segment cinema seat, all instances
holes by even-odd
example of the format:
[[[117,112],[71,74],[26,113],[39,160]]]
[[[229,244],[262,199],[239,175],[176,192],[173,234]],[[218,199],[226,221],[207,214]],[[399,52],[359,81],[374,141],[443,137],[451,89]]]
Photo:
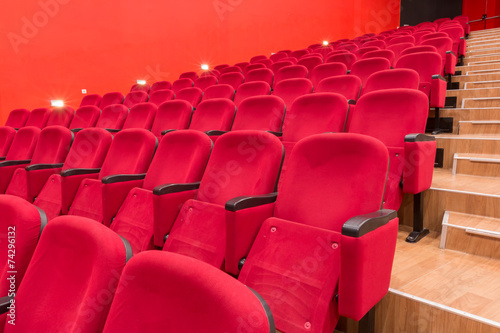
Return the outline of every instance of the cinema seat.
[[[131,87],[130,92],[137,91],[142,91],[148,94],[149,94],[151,87],[150,85],[146,83],[147,84],[136,84]]]
[[[273,54],[268,58],[275,63],[279,61],[284,58],[288,57],[288,54],[284,52],[278,52]]]
[[[261,59],[263,60],[259,60],[253,63],[256,64],[261,64],[265,65],[266,68],[270,68],[273,63],[271,60],[267,59]]]
[[[149,98],[149,95],[144,91],[132,91],[127,94],[123,103],[126,107],[130,108],[137,104],[147,102]]]
[[[332,46],[330,45],[326,46],[322,46],[314,50],[312,54],[319,54],[321,55],[323,59],[325,59],[328,53],[332,52],[334,50]]]
[[[194,113],[190,124],[189,129],[201,131],[206,133],[211,136],[221,135],[222,133],[230,130],[233,122],[236,111],[236,106],[232,101],[222,98],[217,99],[212,99],[204,101],[198,105],[198,107]]]
[[[95,127],[99,118],[101,114],[101,110],[96,106],[88,105],[89,106],[84,106],[77,109],[75,115],[72,120],[69,126],[69,129],[76,132],[82,129],[91,127]]]
[[[99,332],[103,330],[107,315],[123,269],[126,263],[131,257],[130,246],[127,241],[97,222],[85,218],[72,216],[62,216],[48,223],[41,236],[26,273],[15,297],[16,305],[16,316],[15,325],[5,324],[4,332],[60,332],[64,331]]]
[[[442,32],[435,32],[433,33],[427,34],[421,37],[419,41],[419,45],[422,45],[422,43],[430,39],[439,38],[447,38],[448,36],[446,33]]]
[[[286,109],[285,103],[281,98],[274,96],[254,96],[247,98],[241,102],[237,112],[232,126],[231,131],[242,130],[260,130],[274,132],[281,132],[282,128],[283,120]]]
[[[217,79],[221,74],[218,70],[214,69],[208,69],[210,70],[204,70],[200,75],[200,79],[201,77],[210,76],[215,76]],[[195,79],[194,81],[196,81]]]
[[[31,159],[37,143],[41,131],[38,127],[30,126],[25,126],[17,131],[7,154],[4,160],[0,162],[0,194],[4,194],[11,180],[14,171],[19,168],[25,167],[31,163]]]
[[[175,99],[175,94],[172,90],[168,89],[164,89],[162,90],[157,90],[151,94],[148,102],[156,105],[159,106],[163,103],[167,101],[169,101]]]
[[[366,136],[340,133],[330,133],[311,136],[298,142],[291,154],[287,171],[280,191],[272,196],[241,197],[226,204],[227,257],[239,247],[250,243],[255,238],[248,255],[226,259],[226,268],[237,266],[241,261],[242,267],[238,280],[259,292],[269,305],[276,322],[276,329],[282,332],[333,332],[340,316],[359,320],[379,302],[388,291],[398,231],[398,220],[396,211],[381,209],[389,162],[387,149],[380,141]],[[277,284],[288,287],[276,289]]]
[[[339,54],[329,55],[325,62],[328,63],[343,63],[347,68],[349,70],[351,69],[352,65],[357,59],[355,55],[351,53],[343,53]]]
[[[35,205],[43,209],[50,220],[62,214],[67,214],[70,206],[73,200],[82,180],[86,178],[97,178],[99,172],[113,139],[111,134],[106,130],[99,128],[88,128],[80,131],[75,135],[75,139],[62,168],[60,173],[52,174],[45,183],[39,194],[34,201]]]
[[[203,96],[203,91],[201,88],[195,87],[191,87],[189,88],[185,88],[178,91],[176,95],[176,100],[183,100],[188,102],[194,107],[192,108],[196,108],[201,101]]]
[[[358,99],[360,95],[362,86],[362,82],[360,78],[354,75],[337,75],[339,76],[330,77],[326,78],[319,82],[318,86],[315,89],[315,93],[323,93],[328,92],[341,94],[348,100],[350,104],[354,104]]]
[[[242,73],[225,73],[227,74],[223,74],[220,76],[218,84],[226,84],[230,85],[235,89],[233,90],[237,90],[240,85],[245,82],[245,78]]]
[[[189,88],[194,86],[194,81],[188,78],[181,78],[173,82],[172,87],[172,91],[176,94],[181,90],[185,88]]]
[[[345,64],[339,63],[327,63],[316,66],[310,74],[309,78],[312,82],[314,87],[317,87],[320,81],[325,78],[330,77],[347,74],[347,68]]]
[[[368,52],[364,54],[361,58],[361,59],[380,58],[384,58],[388,60],[389,61],[391,66],[394,64],[395,55],[393,51],[388,49],[383,49],[385,50],[380,50]]]
[[[452,50],[455,55],[460,58],[460,63],[463,64],[463,58],[465,57],[467,44],[464,35],[464,31],[462,26],[452,26],[446,27],[439,31],[446,33],[453,42]]]
[[[263,55],[256,55],[258,56],[253,56],[250,60],[250,64],[256,63],[257,62],[261,60],[265,60],[268,59],[267,56]]]
[[[56,126],[61,126],[67,128],[68,128],[74,116],[75,112],[71,107],[63,106],[65,107],[62,107],[54,108],[50,114],[45,127]]]
[[[193,81],[193,83],[196,79],[200,78],[199,77],[198,73],[194,72],[185,72],[180,74],[179,79],[189,79]]]
[[[99,108],[102,110],[106,107],[110,105],[117,104],[123,104],[125,97],[119,92],[111,92],[103,95]]]
[[[381,49],[385,49],[386,47],[387,46],[385,41],[381,40],[376,40],[368,42],[364,44],[363,43],[363,47],[373,47],[371,46],[379,47]]]
[[[246,78],[249,71],[256,69],[267,68],[266,65],[265,65],[261,63],[252,63],[254,64],[250,64],[243,69],[243,73]]]
[[[270,95],[271,91],[271,86],[266,82],[262,81],[248,82],[241,85],[235,95],[234,102],[237,108],[243,100],[248,97],[266,95]]]
[[[116,132],[122,129],[127,117],[129,113],[129,109],[125,105],[119,104],[113,104],[104,108],[97,122],[95,127],[99,128],[103,128],[111,132]]]
[[[162,132],[167,131],[174,130],[187,129],[189,126],[193,112],[193,106],[188,102],[180,100],[175,100],[166,102],[159,106],[156,115],[155,119],[153,123],[151,132],[157,137],[159,138],[162,136]]]
[[[416,41],[415,38],[411,35],[407,35],[405,36],[400,36],[392,38],[391,40],[387,42],[387,46],[388,46],[400,43],[413,43],[413,45]]]
[[[307,67],[300,65],[290,65],[292,66],[287,66],[280,68],[276,74],[274,82],[275,85],[284,80],[289,79],[304,78],[305,80],[308,76],[308,71]]]
[[[0,161],[6,160],[5,159],[5,158],[11,146],[13,141],[16,134],[16,130],[12,127],[8,126],[4,126],[0,127]]]
[[[0,195],[0,226],[5,231],[0,234],[0,247],[2,251],[0,258],[0,268],[1,272],[0,293],[3,297],[8,295],[10,289],[17,290],[23,278],[37,244],[40,236],[47,222],[47,218],[42,210],[22,199],[18,197],[9,195]],[[16,273],[14,281],[9,279],[12,270],[8,264],[14,260]],[[11,282],[14,284],[15,288],[10,287]]]
[[[225,98],[230,100],[233,101],[236,92],[232,85],[226,84],[220,84],[216,85],[207,88],[203,95],[203,101],[216,98]]]
[[[414,44],[410,43],[400,43],[398,44],[394,44],[387,47],[387,50],[394,52],[394,57],[395,61],[397,61],[404,50],[410,48],[414,46]]]
[[[440,72],[449,76],[448,79],[451,83],[451,75],[455,75],[455,69],[457,62],[457,55],[453,51],[453,43],[452,39],[447,36],[447,37],[428,39],[421,43],[422,46],[428,45],[436,47],[437,51],[441,55],[442,59],[442,66],[443,70]]]
[[[80,107],[87,106],[94,106],[99,107],[102,100],[102,98],[100,95],[96,94],[88,94],[83,97],[80,104]]]
[[[296,50],[291,52],[289,56],[291,57],[295,57],[295,58],[299,59],[303,56],[307,54],[309,54],[309,50],[305,49],[299,49],[301,50]]]
[[[145,102],[136,104],[130,108],[128,117],[126,119],[122,129],[138,128],[142,128],[147,130],[151,130],[152,125],[155,118],[158,107],[154,104]]]
[[[153,83],[150,89],[149,93],[150,95],[159,90],[171,90],[172,88],[172,83],[171,83],[168,81],[158,81],[154,83]]]
[[[33,126],[41,129],[45,127],[50,116],[51,112],[51,110],[47,108],[37,108],[32,110],[28,119],[26,122],[25,127]]]
[[[243,73],[244,71],[244,69],[249,65],[251,64],[248,62],[240,62],[238,63],[237,63],[233,66],[238,67],[240,68]]]
[[[221,75],[228,73],[242,73],[242,68],[239,67],[235,65],[236,66],[230,66],[226,67],[221,71]]]
[[[335,49],[338,50],[343,50],[354,53],[355,52],[356,52],[359,47],[354,43],[352,42],[345,42],[345,43],[338,44],[340,45]],[[367,46],[369,46],[368,44]]]
[[[179,131],[172,131],[164,135],[153,160],[147,172],[143,183],[130,190],[111,224],[111,229],[123,237],[129,240],[134,254],[147,250],[153,249],[154,220],[153,193],[161,193],[162,211],[169,209],[178,212],[184,201],[195,197],[175,196],[171,197],[167,194],[171,189],[191,185],[201,180],[205,168],[212,149],[212,142],[208,136],[202,132],[189,130],[181,130]]]
[[[164,331],[169,332],[242,332],[267,333],[276,331],[273,318],[268,306],[256,292],[219,270],[197,260],[173,253],[157,252],[147,252],[134,257],[126,266],[104,328],[104,333],[125,332],[131,333]],[[141,307],[133,306],[139,299],[142,303]],[[135,276],[133,280],[127,282],[126,276]],[[204,309],[200,311],[200,304],[209,304]],[[139,316],[141,321],[136,320]]]
[[[155,246],[158,240],[165,243],[162,250],[185,255],[205,262],[219,269],[223,267],[225,252],[225,211],[224,206],[227,201],[243,195],[247,196],[264,195],[275,191],[283,156],[283,146],[277,137],[269,133],[261,131],[234,131],[221,136],[216,142],[195,198],[185,202],[177,216],[161,214],[161,220],[155,220]],[[159,203],[155,200],[155,209]]]
[[[24,126],[25,126],[26,123],[30,115],[30,111],[26,109],[15,109],[10,112],[8,117],[4,126],[9,126],[13,128],[18,129]]]
[[[287,106],[290,107],[293,103],[297,97],[308,94],[312,93],[313,87],[311,81],[307,79],[303,78],[297,78],[293,79],[287,79],[283,80],[275,85],[272,94],[282,98]]]
[[[216,76],[212,75],[204,75],[206,76],[201,76],[201,77],[194,81],[194,87],[201,89],[203,91],[207,90],[205,89],[207,88],[218,83],[218,79]]]
[[[362,95],[373,91],[399,88],[414,89],[418,90],[419,86],[419,74],[415,70],[403,68],[393,69],[380,71],[370,75],[363,89]]]
[[[404,56],[404,55],[416,53],[427,52],[434,52],[438,53],[437,48],[431,45],[417,45],[419,46],[414,46],[406,49],[404,50],[400,53],[400,57]]]
[[[274,75],[273,71],[267,68],[261,68],[259,69],[255,69],[250,71],[246,73],[245,79],[246,83],[251,82],[261,81],[265,82],[271,87],[272,87],[274,79]]]
[[[50,175],[61,172],[63,165],[71,146],[74,136],[70,130],[61,126],[49,126],[42,130],[40,134],[29,165],[21,167],[15,170],[5,192],[6,194],[15,195],[24,199],[31,203],[41,190]]]
[[[130,189],[140,185],[150,164],[157,146],[157,138],[149,131],[142,129],[125,129],[116,134],[98,175],[97,179],[84,179],[81,183],[69,210],[69,215],[76,215],[90,218],[109,226]]]
[[[222,73],[222,70],[230,66],[227,64],[221,64],[216,66],[215,65],[214,70],[216,70]]]

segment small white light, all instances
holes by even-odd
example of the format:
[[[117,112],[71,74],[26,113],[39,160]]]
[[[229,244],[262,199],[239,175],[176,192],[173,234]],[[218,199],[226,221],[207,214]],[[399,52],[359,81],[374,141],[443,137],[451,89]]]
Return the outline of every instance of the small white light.
[[[276,53],[271,53],[271,55],[274,55]]]
[[[87,90],[86,89],[82,89],[82,94],[87,94]]]
[[[325,46],[329,45],[329,42],[325,40],[324,42],[323,40],[323,45]]]
[[[146,80],[137,80],[137,82],[136,80],[137,84],[141,85],[145,85],[146,84]]]
[[[54,107],[63,107],[64,105],[64,101],[62,100],[51,100],[51,106]]]
[[[202,70],[209,70],[209,65],[207,64],[202,64],[201,67]]]

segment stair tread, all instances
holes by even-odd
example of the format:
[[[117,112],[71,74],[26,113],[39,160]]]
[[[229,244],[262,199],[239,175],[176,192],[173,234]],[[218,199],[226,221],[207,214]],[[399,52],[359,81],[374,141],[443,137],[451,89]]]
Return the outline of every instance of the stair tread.
[[[473,228],[490,231],[500,232],[500,219],[496,218],[470,214],[448,211],[448,224],[455,225],[467,228]]]
[[[434,171],[431,189],[466,192],[475,193],[479,195],[500,196],[500,178],[468,175],[461,174],[453,175],[451,169],[435,169]]]
[[[473,158],[492,159],[496,159],[500,160],[500,154],[483,154],[465,153],[456,153],[455,156],[457,158]]]

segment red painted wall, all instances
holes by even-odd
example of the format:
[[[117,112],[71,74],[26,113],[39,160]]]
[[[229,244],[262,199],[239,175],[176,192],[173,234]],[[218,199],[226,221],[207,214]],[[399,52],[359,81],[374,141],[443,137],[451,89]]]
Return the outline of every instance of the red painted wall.
[[[9,111],[18,107],[32,108],[49,105],[51,99],[64,99],[68,105],[77,106],[82,97],[81,89],[87,89],[88,93],[103,93],[111,91],[127,92],[136,79],[147,78],[149,83],[159,80],[175,80],[181,72],[199,69],[200,63],[219,64],[246,61],[253,55],[270,53],[284,48],[297,49],[327,39],[351,38],[367,32],[376,32],[398,27],[400,0],[317,0],[313,1],[295,0],[188,0],[172,1],[158,0],[140,1],[126,0],[114,1],[92,0],[24,0],[4,2],[0,15],[0,53],[0,124],[3,124]]]
[[[480,19],[486,13],[488,17],[500,16],[500,0],[463,0],[462,10],[463,14],[468,16],[470,21]],[[495,28],[500,27],[500,18],[483,21],[471,23],[471,30],[479,30]]]

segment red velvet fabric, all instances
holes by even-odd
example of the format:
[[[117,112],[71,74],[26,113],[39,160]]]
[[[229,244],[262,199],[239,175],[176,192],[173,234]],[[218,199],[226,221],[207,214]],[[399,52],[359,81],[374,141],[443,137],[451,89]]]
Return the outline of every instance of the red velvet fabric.
[[[127,107],[123,105],[119,104],[114,104],[106,107],[102,109],[102,112],[96,125],[97,128],[116,129],[122,129],[124,123],[127,117],[128,117],[129,111]]]
[[[283,80],[275,85],[272,94],[282,98],[287,106],[287,108],[290,108],[297,97],[308,94],[312,93],[313,87],[311,81],[307,79],[303,78],[298,78],[294,79],[289,79]]]
[[[201,101],[203,96],[203,90],[197,87],[189,87],[179,90],[176,94],[176,100],[183,100],[188,102],[194,107],[192,108],[196,108]],[[204,78],[199,78],[202,79]]]
[[[365,85],[364,86],[362,94],[365,94],[374,91],[381,90],[398,88],[415,89],[419,89],[419,74],[413,69],[400,68],[396,69],[385,70],[374,73],[370,75]]]
[[[218,79],[216,76],[212,75],[204,75],[206,76],[202,76],[194,81],[194,87],[201,89],[203,92],[207,87],[217,84],[218,80]]]
[[[414,46],[414,44],[410,43],[398,43],[400,44],[396,44],[388,46],[387,45],[387,50],[394,52],[395,57],[394,62],[398,62],[397,61],[401,55],[402,52],[406,49]]]
[[[160,90],[157,90],[152,93],[151,94],[148,102],[156,105],[159,106],[163,103],[167,101],[169,101],[175,99],[175,94],[172,90],[168,89],[164,89]]]
[[[378,47],[382,49],[385,49],[386,47],[386,42],[381,40],[374,40],[376,41],[371,41],[364,44],[362,45],[365,47],[374,46]]]
[[[51,113],[47,122],[46,127],[53,126],[60,126],[68,128],[74,116],[75,112],[71,107],[70,107],[64,106],[66,107],[55,108]]]
[[[85,128],[94,127],[96,124],[101,114],[101,110],[96,106],[92,105],[84,106],[77,109],[74,117],[69,125],[69,129]]]
[[[234,100],[236,90],[231,85],[227,84],[220,84],[216,85],[207,88],[203,95],[203,101],[210,99],[219,98],[226,98],[232,101]]]
[[[385,58],[378,57],[372,58],[359,60],[354,63],[351,70],[351,75],[354,75],[360,78],[363,86],[365,85],[367,80],[370,75],[379,71],[386,70],[391,68],[391,64],[389,60]]]
[[[24,126],[25,126],[26,123],[30,115],[30,111],[26,109],[15,109],[10,112],[5,124],[5,126],[9,126],[18,129]]]
[[[16,134],[16,130],[12,127],[6,126],[2,126],[4,127],[0,127],[0,157],[6,157],[7,154],[11,146],[13,141]]]
[[[55,219],[47,225],[41,237],[16,297],[16,320],[15,325],[6,324],[4,332],[59,332],[63,331],[98,332],[102,331],[122,271],[126,262],[125,244],[117,234],[94,221],[82,218],[65,216]]]
[[[135,91],[143,91],[147,93],[149,93],[150,89],[151,88],[149,84],[145,83],[147,84],[135,84],[131,87],[130,92]]]
[[[185,72],[180,74],[179,79],[186,79],[186,78],[191,80],[194,81],[199,77],[198,73],[194,72]],[[173,90],[173,87],[172,88]]]
[[[275,77],[274,84],[277,84],[282,81],[288,79],[303,78],[307,78],[308,76],[308,70],[305,66],[297,64],[298,65],[285,66],[278,70]]]
[[[288,66],[294,65],[294,62],[287,60],[283,61],[282,59],[281,61],[274,62],[270,69],[273,73],[277,73],[281,68]]]
[[[233,90],[237,90],[240,85],[245,82],[245,78],[241,72],[239,73],[233,72],[235,73],[229,73],[223,74],[220,76],[218,84],[226,84],[230,85],[235,89]]]
[[[213,99],[205,101],[199,104],[196,111],[193,115],[189,129],[192,129],[202,131],[216,130],[229,131],[232,125],[236,110],[235,104],[231,101],[227,99],[220,98],[218,99]]]
[[[429,52],[438,52],[436,48],[437,47],[435,47],[431,45],[419,45],[417,46],[411,47],[406,49],[401,52],[400,56],[401,56],[414,53]]]
[[[246,97],[265,95],[270,95],[271,91],[271,87],[268,83],[261,81],[257,81],[255,82],[248,82],[241,85],[235,95],[234,102],[238,108],[240,104]]]
[[[173,332],[242,332],[269,333],[271,327],[263,306],[255,295],[244,285],[231,277],[208,265],[187,257],[170,253],[151,251],[134,256],[127,265],[124,271],[104,329],[104,333],[127,332],[131,333],[168,331]],[[137,302],[141,302],[141,306],[137,308]]]
[[[424,142],[405,142],[405,161],[403,177],[403,191],[406,193],[416,194],[421,192],[430,188],[432,180],[436,150],[436,141],[426,141]]]
[[[102,100],[102,98],[100,95],[96,94],[88,94],[90,95],[85,95],[82,99],[80,105],[80,107],[89,106],[94,106],[99,107],[100,104]]]
[[[228,66],[222,69],[221,72],[222,75],[228,73],[242,73],[242,68],[236,65],[232,66]]]
[[[26,127],[31,126],[33,126],[41,129],[45,127],[50,116],[51,112],[51,110],[47,108],[38,108],[32,110],[28,119],[25,125]]]
[[[187,78],[181,78],[173,82],[172,87],[172,91],[176,94],[181,90],[185,88],[192,87],[194,86],[194,82],[193,79]]]
[[[246,77],[248,73],[252,70],[256,69],[260,69],[267,68],[265,64],[259,63],[253,63],[251,64],[250,64],[243,69],[243,73],[245,77]]]
[[[318,86],[319,82],[325,78],[334,76],[343,75],[347,74],[347,68],[344,64],[340,63],[327,63],[316,66],[310,73],[309,77],[312,82],[314,87]]]
[[[434,79],[432,79],[430,83],[430,106],[433,107],[438,107],[442,108],[445,106],[446,98],[447,82],[438,78]]]
[[[124,105],[129,108],[130,108],[139,103],[143,103],[148,101],[149,97],[147,93],[143,91],[133,91],[128,93],[125,97],[123,104]]]
[[[328,63],[341,63],[345,64],[348,70],[350,70],[353,64],[356,60],[356,56],[354,54],[350,53],[342,53],[344,54],[340,54],[332,55],[327,58],[325,62]]]
[[[158,108],[155,119],[153,123],[151,132],[157,137],[161,137],[161,132],[165,130],[174,129],[187,129],[189,125],[193,111],[193,107],[187,101],[177,100],[172,101],[168,101],[160,105]]]
[[[240,105],[236,114],[232,128],[232,131],[239,130],[254,129],[268,131],[281,132],[286,107],[284,102],[281,98],[274,96],[256,96],[245,99]]]
[[[452,51],[454,52],[456,56],[460,56],[461,55],[465,56],[466,46],[466,44],[465,39],[461,38],[465,35],[463,27],[460,25],[456,26],[451,26],[444,28],[440,31],[445,33],[452,39],[453,43]]]
[[[379,57],[387,59],[390,62],[391,66],[394,64],[395,56],[394,52],[392,50],[384,49],[385,50],[381,50],[371,51],[366,53],[362,55],[361,59],[379,58]]]
[[[337,75],[339,76],[329,77],[322,80],[315,89],[315,93],[337,93],[343,95],[347,99],[357,101],[360,95],[362,86],[362,82],[360,78],[354,75]]]
[[[125,97],[119,92],[111,92],[103,95],[102,99],[99,106],[101,110],[103,110],[108,106],[115,104],[123,104]]]
[[[253,56],[250,60],[251,65],[252,64],[261,60],[269,59],[266,57],[268,56],[262,55],[255,55],[257,56]]]
[[[413,45],[416,41],[414,37],[410,35],[406,35],[408,36],[401,36],[392,38],[387,44],[388,46],[400,43],[413,43]]]
[[[257,68],[259,69],[254,69],[247,72],[245,76],[245,81],[248,82],[262,81],[267,83],[269,86],[273,86],[274,74],[270,69],[266,68]]]
[[[150,95],[159,90],[171,90],[172,88],[172,83],[171,83],[168,81],[157,81],[151,85],[150,91]]]
[[[123,126],[123,129],[134,128],[142,128],[150,131],[157,112],[158,107],[154,104],[145,102],[143,103],[138,103],[131,107],[127,118]]]
[[[442,59],[442,69],[440,73],[443,73],[443,69],[445,74],[455,74],[456,57],[451,58],[447,55],[447,51],[452,51],[453,46],[453,42],[445,33],[446,37],[443,37],[428,39],[422,42],[421,41],[421,45],[428,45],[436,47],[436,48]]]
[[[245,68],[249,65],[251,64],[248,62],[240,62],[238,63],[237,63],[233,66],[238,67],[243,71],[241,72],[243,72]]]

